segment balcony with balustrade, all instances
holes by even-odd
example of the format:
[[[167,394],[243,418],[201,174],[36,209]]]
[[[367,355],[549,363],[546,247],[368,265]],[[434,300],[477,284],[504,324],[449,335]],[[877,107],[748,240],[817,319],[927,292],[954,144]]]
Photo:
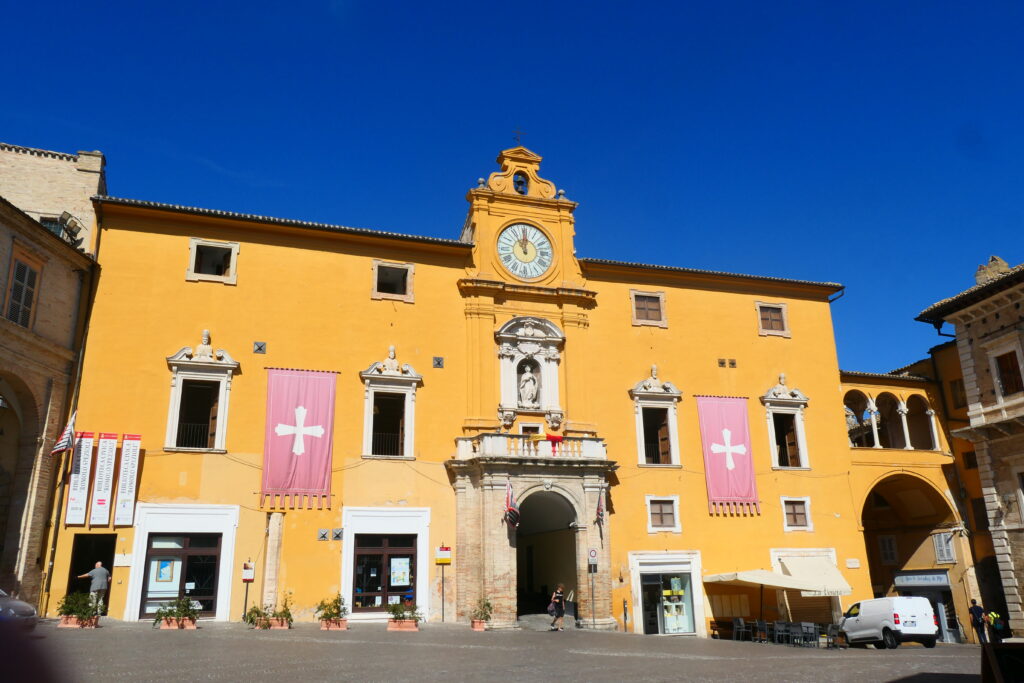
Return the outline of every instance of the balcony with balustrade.
[[[603,461],[607,461],[607,449],[603,439],[594,437],[565,437],[559,440],[538,439],[529,435],[494,433],[485,433],[470,437],[456,438],[457,445],[456,460],[467,460],[479,457],[502,457],[506,458]]]

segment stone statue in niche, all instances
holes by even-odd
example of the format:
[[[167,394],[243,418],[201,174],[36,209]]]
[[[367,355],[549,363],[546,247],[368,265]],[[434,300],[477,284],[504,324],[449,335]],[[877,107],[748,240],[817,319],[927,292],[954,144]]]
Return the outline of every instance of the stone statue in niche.
[[[192,355],[192,360],[202,360],[211,361],[215,360],[214,353],[211,343],[210,333],[208,329],[204,329],[202,333],[201,343],[197,345]]]
[[[521,367],[521,373],[518,387],[519,389],[519,406],[522,408],[534,408],[538,407],[538,392],[539,386],[537,378],[534,374],[532,365],[529,363],[524,363]]]
[[[377,369],[382,374],[389,374],[394,375],[401,374],[399,363],[396,358],[396,354],[395,345],[390,345],[388,352],[388,356],[378,364]]]

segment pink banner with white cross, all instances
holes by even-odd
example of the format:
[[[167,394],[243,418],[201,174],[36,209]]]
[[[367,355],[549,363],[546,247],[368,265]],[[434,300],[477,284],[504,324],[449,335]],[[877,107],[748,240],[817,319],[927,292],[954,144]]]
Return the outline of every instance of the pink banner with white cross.
[[[336,376],[333,372],[275,369],[269,369],[261,506],[280,507],[330,507],[332,447]]]
[[[761,513],[756,487],[749,428],[746,398],[697,396],[697,403],[703,449],[710,513]]]

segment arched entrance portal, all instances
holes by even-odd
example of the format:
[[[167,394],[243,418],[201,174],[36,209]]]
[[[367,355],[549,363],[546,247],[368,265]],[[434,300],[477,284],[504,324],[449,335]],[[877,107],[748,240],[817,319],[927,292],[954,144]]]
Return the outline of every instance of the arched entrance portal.
[[[578,593],[577,580],[576,526],[578,518],[571,502],[561,494],[550,491],[539,491],[524,498],[520,504],[521,520],[516,533],[517,571],[517,611],[519,615],[544,613],[552,592],[558,583],[565,584],[566,596],[571,591]]]
[[[880,480],[869,492],[862,511],[862,521],[874,597],[895,596],[916,596],[927,597],[935,610],[940,626],[939,639],[945,642],[963,642],[967,639],[961,631],[957,618],[958,611],[966,617],[966,595],[963,590],[965,574],[971,559],[964,556],[964,546],[961,542],[959,520],[948,502],[932,485],[914,476],[897,473]]]

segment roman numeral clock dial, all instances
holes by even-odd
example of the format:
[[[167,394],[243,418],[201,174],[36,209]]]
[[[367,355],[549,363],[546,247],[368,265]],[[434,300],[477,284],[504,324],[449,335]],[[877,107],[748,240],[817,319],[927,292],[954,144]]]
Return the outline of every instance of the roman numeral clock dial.
[[[536,227],[526,224],[513,224],[502,230],[497,241],[497,254],[503,266],[513,275],[521,279],[536,279],[548,271],[553,263],[553,248],[546,235]]]

